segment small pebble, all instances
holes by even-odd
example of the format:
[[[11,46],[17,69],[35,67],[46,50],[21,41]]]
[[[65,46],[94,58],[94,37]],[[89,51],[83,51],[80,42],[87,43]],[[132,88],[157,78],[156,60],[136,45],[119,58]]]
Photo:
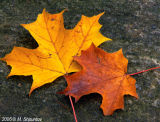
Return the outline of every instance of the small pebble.
[[[158,107],[159,104],[160,106],[160,99],[156,99],[152,104],[152,106],[157,107]]]

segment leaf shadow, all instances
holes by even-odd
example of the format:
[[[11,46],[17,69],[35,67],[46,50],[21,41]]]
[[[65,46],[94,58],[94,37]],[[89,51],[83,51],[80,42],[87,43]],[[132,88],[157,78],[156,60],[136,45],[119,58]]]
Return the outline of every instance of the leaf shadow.
[[[34,49],[38,47],[38,44],[35,40],[30,33],[23,29],[24,30],[19,31],[18,36],[19,38],[17,42],[16,41],[16,46],[25,47],[30,49]]]

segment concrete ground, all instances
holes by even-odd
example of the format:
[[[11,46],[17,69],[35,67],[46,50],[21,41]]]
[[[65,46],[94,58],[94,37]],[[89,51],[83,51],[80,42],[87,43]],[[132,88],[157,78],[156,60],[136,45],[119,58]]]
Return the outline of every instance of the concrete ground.
[[[37,44],[31,36],[20,24],[25,23],[29,23],[35,21],[38,14],[42,12],[44,7],[49,13],[56,13],[66,8],[69,10],[64,13],[65,28],[73,28],[80,19],[82,14],[88,16],[92,16],[104,11],[106,13],[101,17],[100,22],[103,26],[101,30],[102,34],[114,40],[113,41],[103,43],[100,47],[106,51],[111,52],[117,51],[118,49],[122,48],[125,56],[129,59],[128,69],[128,73],[132,73],[158,66],[160,66],[160,0],[83,0],[0,0],[0,57],[2,57],[13,49],[13,46],[20,46],[30,48],[36,48]],[[24,120],[24,117],[33,118],[40,118],[45,122],[73,122],[74,120],[69,98],[67,96],[55,94],[57,92],[63,90],[67,85],[63,77],[57,79],[54,83],[48,84],[34,91],[30,98],[28,95],[32,82],[32,77],[14,76],[7,79],[5,78],[10,71],[11,67],[6,65],[7,64],[1,61],[0,62],[0,120],[5,119],[2,117],[20,117]],[[121,122],[156,122],[160,121],[160,70],[155,70],[133,76],[136,80],[136,86],[139,99],[136,99],[130,96],[125,96],[125,106],[124,110],[118,110],[111,116],[104,116],[101,109],[99,108],[101,103],[102,97],[98,94],[91,94],[83,97],[75,104],[74,104],[79,122],[112,122],[116,121]]]

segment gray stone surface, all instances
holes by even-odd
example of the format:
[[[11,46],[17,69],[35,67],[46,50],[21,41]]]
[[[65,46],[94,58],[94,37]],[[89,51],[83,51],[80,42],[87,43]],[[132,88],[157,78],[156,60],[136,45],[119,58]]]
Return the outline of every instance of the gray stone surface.
[[[160,0],[84,0],[0,0],[0,57],[2,57],[13,49],[13,46],[21,46],[29,48],[36,48],[37,44],[28,31],[21,27],[20,24],[34,22],[39,12],[40,14],[44,8],[51,13],[59,12],[67,7],[69,11],[64,13],[65,25],[66,28],[73,28],[80,19],[81,15],[92,16],[101,12],[105,11],[105,14],[101,17],[100,22],[103,26],[101,30],[102,34],[114,40],[111,42],[105,42],[100,47],[107,51],[112,52],[116,51],[121,48],[123,48],[124,55],[129,59],[128,69],[128,73],[132,73],[153,67],[160,66]],[[54,83],[48,84],[34,91],[30,98],[28,95],[32,81],[32,77],[15,76],[5,79],[11,68],[1,61],[0,66],[0,120],[4,117],[40,117],[45,122],[69,122],[74,121],[72,111],[68,97],[62,95],[58,95],[55,93],[65,88],[67,85],[63,77],[57,79]],[[160,70],[156,70],[133,76],[136,80],[137,92],[139,96],[139,100],[129,96],[125,97],[125,110],[118,110],[111,116],[103,116],[102,111],[99,107],[102,99],[100,95],[96,94],[93,94],[82,97],[78,103],[74,104],[79,122],[91,122],[118,121],[127,122],[131,121],[146,122],[156,122],[160,121]]]

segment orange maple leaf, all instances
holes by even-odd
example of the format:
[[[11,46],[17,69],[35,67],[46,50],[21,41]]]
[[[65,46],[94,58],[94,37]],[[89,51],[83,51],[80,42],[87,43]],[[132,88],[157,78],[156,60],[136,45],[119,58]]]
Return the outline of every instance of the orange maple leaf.
[[[127,68],[128,60],[123,56],[122,49],[116,52],[112,53],[108,53],[99,48],[98,48],[93,45],[91,45],[91,47],[82,53],[80,57],[77,56],[73,58],[82,66],[82,70],[81,71],[68,76],[66,75],[65,77],[67,81],[68,85],[66,89],[59,93],[64,93],[65,95],[69,95],[74,97],[76,102],[80,99],[81,96],[86,95],[92,93],[98,93],[102,95],[102,102],[101,107],[103,111],[104,115],[111,115],[117,109],[123,109],[124,107],[124,101],[123,96],[126,95],[130,95],[135,97],[138,98],[135,85],[136,80],[127,74]]]
[[[83,16],[74,29],[64,29],[63,15],[64,11],[57,14],[51,14],[47,13],[44,8],[42,14],[39,14],[37,19],[35,22],[28,24],[22,24],[23,27],[28,30],[37,42],[39,46],[35,49],[29,49],[22,47],[14,47],[11,53],[7,55],[0,60],[6,61],[9,66],[10,64],[12,68],[10,74],[7,76],[18,75],[22,75],[26,76],[31,75],[33,76],[33,81],[29,95],[35,89],[47,83],[51,83],[57,78],[71,72],[75,72],[80,71],[81,67],[77,63],[73,61],[73,56],[80,55],[81,50],[85,50],[90,46],[92,42],[97,46],[106,41],[110,39],[103,36],[99,31],[102,25],[98,23],[99,18],[104,14],[102,13],[96,16],[90,17]]]

